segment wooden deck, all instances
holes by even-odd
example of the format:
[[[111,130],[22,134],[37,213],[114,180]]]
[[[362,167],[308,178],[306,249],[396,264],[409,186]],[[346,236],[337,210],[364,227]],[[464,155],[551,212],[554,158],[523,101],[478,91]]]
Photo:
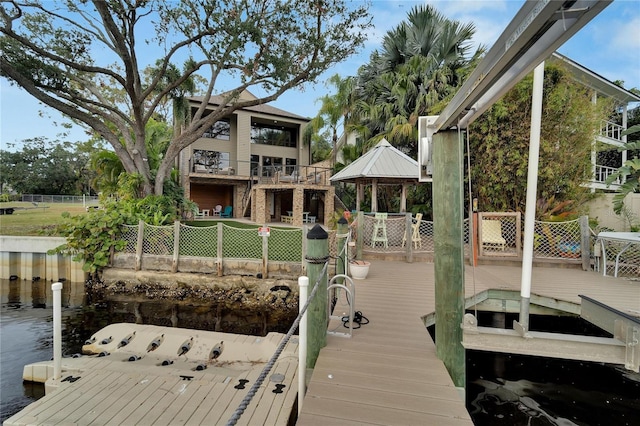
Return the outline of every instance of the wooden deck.
[[[240,335],[145,325],[125,324],[112,324],[96,334],[96,342],[113,335],[113,341],[107,345],[93,344],[97,349],[109,351],[110,355],[104,357],[88,356],[63,359],[61,380],[47,379],[46,388],[57,387],[4,422],[4,426],[17,425],[63,424],[86,425],[225,425],[258,378],[266,362],[272,355],[284,335],[272,332],[265,337]],[[297,338],[290,341],[238,421],[237,425],[288,425],[297,397]],[[27,366],[24,373],[31,367],[34,376],[52,375],[51,361]],[[219,340],[224,340],[224,350],[216,361],[207,361],[209,352]],[[162,343],[153,353],[145,351],[150,342],[161,334],[165,337]],[[186,355],[177,356],[177,350],[190,337],[194,338],[192,347]],[[122,348],[116,348],[122,337],[133,332],[137,334],[130,344]],[[140,359],[133,362],[126,362],[131,355],[141,355]],[[207,364],[208,368],[200,371],[196,370],[197,364]],[[170,366],[161,366],[164,360],[174,361]],[[273,391],[282,388],[278,394]]]
[[[435,311],[434,280],[434,264],[421,262],[411,263],[373,260],[367,280],[356,281],[356,308],[371,322],[355,331],[352,339],[329,335],[327,346],[322,349],[308,387],[298,425],[361,425],[365,424],[388,425],[421,424],[454,425],[473,424],[464,406],[462,397],[454,387],[442,362],[435,356],[435,347],[420,318]],[[632,315],[640,316],[640,282],[620,278],[604,277],[598,273],[572,269],[535,267],[532,276],[532,293],[568,302],[580,304],[579,294],[584,294]],[[496,289],[520,291],[521,267],[493,266],[465,267],[465,296],[470,297],[485,290]]]

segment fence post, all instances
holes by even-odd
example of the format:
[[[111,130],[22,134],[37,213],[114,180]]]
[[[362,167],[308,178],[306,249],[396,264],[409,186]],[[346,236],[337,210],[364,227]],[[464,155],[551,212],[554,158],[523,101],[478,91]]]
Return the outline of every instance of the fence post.
[[[223,225],[220,221],[217,225],[217,275],[222,278],[223,275]]]
[[[357,218],[357,225],[356,230],[357,228],[356,251],[356,259],[362,259],[364,240],[364,214],[362,211],[358,211]]]
[[[591,244],[591,236],[589,224],[589,220],[587,215],[584,215],[579,218],[580,229],[581,235],[581,248],[582,268],[585,272],[590,270]]]
[[[179,252],[180,242],[180,221],[176,220],[174,223],[174,247],[173,251],[172,270],[173,273],[176,273],[178,269]]]
[[[312,288],[318,280],[319,287],[307,310],[308,316],[308,342],[307,365],[310,368],[314,368],[320,349],[326,345],[326,333],[328,324],[327,307],[327,274],[320,275],[328,258],[328,234],[320,225],[316,225],[307,233],[308,245],[308,251],[306,259],[307,265],[307,272]]]
[[[268,237],[265,235],[263,235],[262,238],[262,278],[266,279],[267,277],[268,279]],[[267,227],[267,225],[263,223],[263,227]]]
[[[413,226],[412,219],[412,213],[406,213],[405,216],[405,258],[408,263],[413,263],[413,243],[412,224]]]
[[[337,223],[337,237],[336,235],[338,257],[336,260],[337,274],[346,274],[346,264],[348,261],[347,257],[346,244],[349,228],[347,218],[341,217]],[[341,279],[340,282],[341,283],[345,280]]]
[[[136,256],[135,261],[136,259],[135,270],[137,271],[141,270],[141,260],[143,251],[144,233],[144,222],[141,220],[139,220],[138,228],[137,243],[136,252]]]

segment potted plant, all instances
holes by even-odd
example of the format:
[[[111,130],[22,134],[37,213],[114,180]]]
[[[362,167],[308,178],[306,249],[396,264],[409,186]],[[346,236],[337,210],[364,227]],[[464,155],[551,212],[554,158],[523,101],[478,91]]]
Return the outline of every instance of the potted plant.
[[[351,260],[349,263],[349,272],[350,276],[354,279],[365,279],[369,273],[370,262],[362,260]]]

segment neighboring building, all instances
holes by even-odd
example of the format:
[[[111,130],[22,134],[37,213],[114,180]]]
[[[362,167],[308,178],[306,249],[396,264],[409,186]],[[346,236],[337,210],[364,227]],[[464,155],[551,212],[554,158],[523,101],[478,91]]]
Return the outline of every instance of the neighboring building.
[[[612,99],[615,103],[614,107],[619,111],[622,119],[620,124],[606,120],[602,122],[591,155],[593,170],[593,176],[587,186],[594,190],[598,189],[605,190],[617,190],[620,184],[613,184],[608,188],[605,182],[606,178],[615,172],[627,159],[627,151],[616,150],[627,142],[627,137],[621,133],[627,129],[627,113],[629,103],[640,102],[640,97],[566,57],[554,52],[549,60],[564,63],[577,81],[593,90],[593,100],[594,104],[600,97]]]
[[[179,157],[180,180],[187,197],[195,202],[204,213],[213,216],[216,206],[232,206],[231,216],[237,218],[246,217],[258,223],[281,221],[282,216],[293,216],[284,220],[297,225],[311,220],[327,221],[333,209],[333,187],[329,184],[330,170],[310,164],[311,153],[309,146],[303,143],[303,132],[310,119],[267,105],[257,105],[234,111],[229,117],[219,121],[199,139],[182,151]],[[194,111],[201,103],[202,97],[193,97],[188,99]],[[209,102],[212,110],[223,99],[219,96],[212,96]],[[241,99],[256,99],[250,92],[246,91],[241,95]]]

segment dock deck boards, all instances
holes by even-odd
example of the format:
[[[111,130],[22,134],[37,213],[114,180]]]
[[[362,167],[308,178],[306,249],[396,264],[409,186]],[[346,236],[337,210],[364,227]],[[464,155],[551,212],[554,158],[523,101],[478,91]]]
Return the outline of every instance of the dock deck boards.
[[[356,308],[371,322],[354,331],[352,339],[335,336],[328,336],[327,345],[321,351],[308,387],[297,425],[394,425],[415,424],[468,425],[472,423],[461,396],[453,385],[444,365],[435,355],[435,346],[420,318],[435,311],[434,276],[434,264],[425,262],[407,263],[399,261],[372,261],[368,278],[362,281],[356,280]],[[640,282],[603,276],[596,272],[554,267],[547,268],[535,267],[532,274],[532,293],[568,302],[580,304],[579,294],[584,294],[632,315],[640,316]],[[467,265],[465,269],[465,296],[470,297],[483,291],[495,289],[520,291],[521,267],[483,265],[473,268]],[[339,315],[341,307],[346,314],[346,308],[338,302],[335,314]]]
[[[371,322],[354,331],[352,339],[330,334],[327,338],[327,346],[322,349],[308,387],[298,425],[398,425],[411,424],[472,425],[471,420],[458,389],[454,386],[442,362],[436,357],[435,346],[420,318],[435,311],[433,263],[415,262],[372,261],[368,279],[356,282],[356,308]],[[176,329],[162,331],[154,326],[143,326],[151,329],[146,338],[136,337],[126,349],[145,349],[151,338],[162,332],[167,334],[162,347],[138,362],[126,362],[127,353],[115,354],[105,358],[87,357],[66,362],[79,362],[78,368],[67,368],[63,376],[82,376],[76,383],[63,382],[57,391],[49,393],[6,421],[5,425],[43,424],[150,425],[204,425],[225,424],[258,376],[262,367],[243,372],[220,366],[220,370],[193,371],[195,356],[188,360],[180,358],[172,368],[158,367],[158,361],[170,355],[176,358],[175,347],[183,342],[186,335],[171,335]],[[640,282],[622,278],[605,277],[600,274],[573,269],[534,267],[532,278],[532,293],[562,301],[580,304],[579,294],[584,294],[631,315],[640,316]],[[286,424],[295,405],[297,388],[297,341],[293,340],[269,374],[282,373],[286,378],[283,394],[274,394],[275,383],[267,378],[239,421],[240,425],[264,424],[269,425]],[[473,268],[465,266],[465,296],[470,297],[488,289],[520,291],[521,267],[484,265]],[[265,338],[238,336],[229,341],[225,354],[251,352],[250,346],[261,342],[260,357],[268,359],[281,337],[274,333]],[[220,336],[212,335],[207,344],[195,343],[192,351],[202,356]],[[347,313],[347,307],[343,293],[333,314]],[[345,331],[340,320],[332,320],[329,330]],[[243,390],[234,387],[242,377],[251,380]],[[197,342],[211,332],[191,331]],[[182,380],[180,374],[193,375],[193,380]]]

